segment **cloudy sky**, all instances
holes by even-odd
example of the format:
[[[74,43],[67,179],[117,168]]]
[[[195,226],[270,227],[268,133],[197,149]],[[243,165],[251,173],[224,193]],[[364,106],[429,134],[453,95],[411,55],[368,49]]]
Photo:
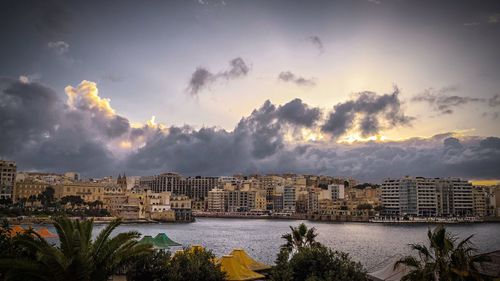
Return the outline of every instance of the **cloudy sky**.
[[[298,172],[353,177],[367,181],[379,181],[385,177],[409,175],[434,176],[457,176],[469,179],[500,179],[500,1],[347,0],[341,1],[239,1],[223,0],[149,1],[6,1],[0,5],[0,158],[16,160],[20,170],[53,171],[77,171],[86,176],[116,175],[120,172],[138,176],[174,170],[189,175],[230,175],[234,173]]]

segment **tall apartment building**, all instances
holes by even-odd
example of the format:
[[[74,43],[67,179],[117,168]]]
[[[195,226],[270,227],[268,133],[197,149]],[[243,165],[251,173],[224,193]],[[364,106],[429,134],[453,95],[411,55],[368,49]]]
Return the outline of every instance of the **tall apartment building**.
[[[295,212],[296,206],[296,190],[295,186],[291,186],[289,185],[284,187],[283,192],[283,211],[288,212]]]
[[[16,163],[13,161],[0,160],[0,199],[12,199],[12,192],[14,188],[16,175]]]
[[[472,185],[465,180],[446,178],[448,179],[435,178],[413,177],[405,177],[398,179],[386,179],[381,187],[381,202],[384,207],[384,213],[387,215],[402,215],[425,216],[459,216],[472,215],[473,211],[473,202]]]
[[[486,216],[487,212],[487,208],[486,201],[487,195],[486,190],[482,187],[473,187],[472,194],[473,192],[473,212],[474,216],[477,216],[481,217]]]
[[[185,195],[194,200],[204,200],[207,196],[209,191],[216,187],[218,182],[218,177],[185,177],[176,173],[165,173],[160,175],[141,177],[138,184],[147,186],[154,192],[158,193],[163,192],[170,192],[174,195]]]
[[[223,189],[215,188],[208,192],[207,200],[208,206],[208,211],[211,212],[223,212],[226,210],[225,203],[225,192]]]
[[[256,195],[256,191],[252,191],[248,190],[249,191],[237,190],[225,190],[226,193],[227,211],[230,212],[249,211],[255,209]]]

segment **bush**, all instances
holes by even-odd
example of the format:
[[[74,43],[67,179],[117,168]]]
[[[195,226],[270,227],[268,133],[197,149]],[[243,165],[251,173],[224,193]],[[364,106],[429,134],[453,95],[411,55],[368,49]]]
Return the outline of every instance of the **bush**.
[[[221,281],[225,280],[225,273],[221,270],[220,266],[214,263],[216,257],[209,251],[202,249],[186,249],[177,253],[172,256],[167,252],[159,251],[144,258],[136,263],[129,271],[126,278],[131,281],[217,281]]]
[[[366,274],[363,269],[360,263],[352,261],[347,253],[332,250],[322,245],[317,246],[302,248],[289,259],[289,255],[286,251],[282,250],[279,255],[277,260],[277,264],[272,273],[272,280],[281,281],[304,280],[312,281],[313,280],[318,281],[322,280],[335,281],[347,280],[358,281],[367,280]]]

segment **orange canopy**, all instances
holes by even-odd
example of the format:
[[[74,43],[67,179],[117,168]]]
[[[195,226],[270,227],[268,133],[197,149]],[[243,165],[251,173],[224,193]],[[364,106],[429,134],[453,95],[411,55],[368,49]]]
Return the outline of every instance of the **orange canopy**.
[[[10,236],[13,237],[24,232],[25,230],[24,228],[19,225],[16,225],[12,227],[9,232]]]
[[[36,231],[37,235],[38,234],[43,238],[56,238],[57,236],[57,235],[49,231],[46,227],[43,227]]]

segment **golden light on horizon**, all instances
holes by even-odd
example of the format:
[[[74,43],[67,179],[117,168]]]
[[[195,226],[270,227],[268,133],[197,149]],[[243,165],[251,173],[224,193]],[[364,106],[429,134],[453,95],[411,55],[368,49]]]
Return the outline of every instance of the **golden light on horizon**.
[[[500,185],[500,179],[492,179],[490,180],[470,180],[471,183],[476,186],[489,186]]]

